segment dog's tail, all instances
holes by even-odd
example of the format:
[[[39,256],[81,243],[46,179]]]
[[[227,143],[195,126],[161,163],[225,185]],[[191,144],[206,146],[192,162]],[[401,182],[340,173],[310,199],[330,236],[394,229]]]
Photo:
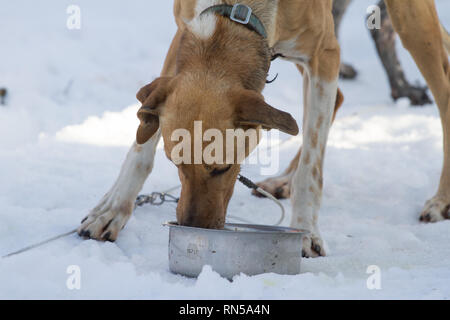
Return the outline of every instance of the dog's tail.
[[[445,47],[448,54],[450,55],[450,35],[441,22],[441,30],[443,39],[444,47]]]

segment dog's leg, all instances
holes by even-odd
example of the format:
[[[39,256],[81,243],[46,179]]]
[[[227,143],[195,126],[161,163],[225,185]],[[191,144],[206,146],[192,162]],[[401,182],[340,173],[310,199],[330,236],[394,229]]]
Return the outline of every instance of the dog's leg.
[[[352,1],[353,0],[333,0],[333,6],[332,11],[334,19],[335,27],[335,31],[336,37],[339,37],[339,33],[340,27],[343,17]],[[341,63],[340,70],[340,77],[344,79],[352,79],[356,78],[357,74],[356,70],[351,64]]]
[[[309,257],[324,256],[325,252],[318,226],[318,213],[321,205],[323,182],[323,162],[327,140],[337,102],[339,96],[338,91],[338,82],[340,62],[340,49],[334,33],[334,27],[330,1],[325,7],[322,2],[314,2],[313,9],[315,17],[310,23],[305,23],[296,42],[295,53],[291,49],[290,54],[283,54],[286,58],[300,65],[300,71],[304,70],[304,102],[303,143],[302,150],[299,161],[299,165],[292,178],[291,185],[292,216],[291,227],[309,230],[310,234],[303,238],[303,255]],[[321,20],[320,24],[314,23]]]
[[[332,50],[325,50],[317,57],[320,61],[309,65],[310,71],[304,76],[304,92],[305,96],[303,134],[303,143],[299,166],[293,176],[291,184],[291,199],[293,207],[291,227],[305,229],[312,233],[303,239],[303,255],[307,257],[325,256],[325,251],[318,227],[318,213],[321,205],[323,182],[323,162],[328,135],[332,122],[332,118],[336,100],[337,86],[337,81],[339,70],[339,48]],[[327,72],[323,75],[320,67],[314,68],[324,60],[334,61],[334,65],[330,65],[330,70],[334,70],[334,78]]]
[[[89,214],[82,222],[78,230],[78,234],[83,237],[107,241],[115,241],[119,233],[125,225],[131,216],[136,198],[137,197],[153,167],[156,148],[161,136],[159,129],[148,142],[142,145],[134,143],[129,152],[123,165],[118,178],[113,186],[100,202]],[[175,65],[176,53],[180,39],[182,33],[178,32],[171,46],[162,72],[162,76],[174,75],[175,71]]]
[[[332,10],[335,26],[335,31],[336,37],[338,37],[339,31],[343,16],[344,16],[347,10],[349,5],[351,4],[352,0],[334,0],[333,2],[333,6]]]
[[[430,104],[431,100],[428,96],[426,86],[414,86],[409,83],[406,78],[396,52],[396,34],[393,28],[391,20],[389,18],[384,0],[381,0],[378,4],[381,10],[381,30],[373,29],[369,31],[375,43],[377,51],[388,77],[391,89],[391,95],[394,100],[395,101],[403,97],[409,98],[412,105],[419,106],[426,104]]]
[[[401,38],[404,46],[408,49],[425,78],[439,108],[443,127],[444,143],[444,163],[439,188],[435,197],[428,201],[421,215],[420,220],[428,222],[434,222],[450,218],[449,210],[450,206],[450,68],[447,53],[444,48],[439,22],[434,0],[412,0],[406,1],[386,0],[386,4],[394,26]]]

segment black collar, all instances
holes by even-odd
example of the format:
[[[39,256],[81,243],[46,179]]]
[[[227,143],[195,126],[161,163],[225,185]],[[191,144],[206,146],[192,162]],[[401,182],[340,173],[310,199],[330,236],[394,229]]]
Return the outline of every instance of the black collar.
[[[228,18],[234,21],[243,25],[249,29],[256,32],[260,35],[265,39],[267,39],[267,34],[266,30],[264,26],[258,17],[253,13],[251,8],[246,5],[242,4],[229,5],[224,4],[212,6],[204,10],[201,14],[202,15],[209,12],[212,12]]]

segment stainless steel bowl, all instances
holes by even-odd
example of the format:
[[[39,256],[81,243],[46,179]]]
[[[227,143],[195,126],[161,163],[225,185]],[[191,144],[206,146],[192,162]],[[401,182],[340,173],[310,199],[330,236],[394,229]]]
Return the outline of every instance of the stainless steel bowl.
[[[229,279],[238,274],[243,273],[250,276],[266,273],[274,273],[286,275],[300,274],[300,267],[302,248],[302,238],[308,231],[281,227],[276,227],[259,225],[227,224],[224,229],[220,230],[205,229],[181,226],[176,223],[172,222],[165,225],[170,228],[169,235],[169,264],[171,272],[191,277],[197,277],[202,270],[203,266],[208,265],[222,276]]]

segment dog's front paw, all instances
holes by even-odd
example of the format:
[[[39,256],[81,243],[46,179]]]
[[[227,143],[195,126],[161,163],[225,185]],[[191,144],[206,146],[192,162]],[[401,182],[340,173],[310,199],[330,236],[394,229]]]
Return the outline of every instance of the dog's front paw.
[[[83,219],[80,226],[77,231],[80,236],[87,239],[93,239],[103,241],[109,241],[114,242],[117,238],[119,233],[124,227],[131,215],[134,207],[134,201],[128,201],[117,203],[114,198],[109,195],[106,195],[97,207],[92,210],[88,216]]]
[[[303,237],[302,243],[303,247],[302,252],[302,256],[306,258],[313,258],[321,256],[326,256],[326,254],[323,241],[320,236],[318,236],[313,233]]]
[[[437,196],[429,200],[428,200],[420,216],[420,221],[428,223],[438,222],[446,219],[450,219],[450,201],[446,201],[441,198]]]

